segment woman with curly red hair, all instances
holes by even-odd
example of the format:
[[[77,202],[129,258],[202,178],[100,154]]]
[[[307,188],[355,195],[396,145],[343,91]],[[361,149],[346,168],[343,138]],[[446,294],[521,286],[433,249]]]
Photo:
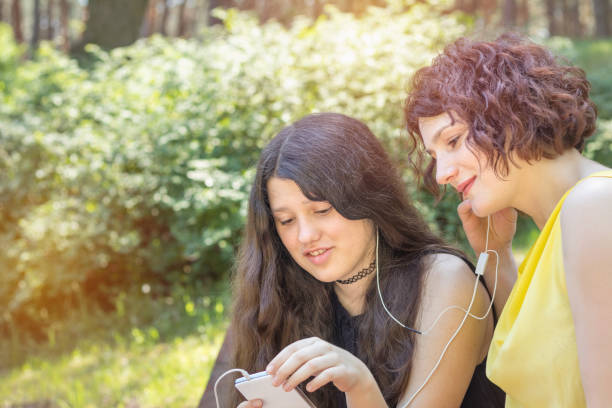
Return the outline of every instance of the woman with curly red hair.
[[[507,393],[506,407],[605,407],[612,401],[612,336],[612,282],[612,211],[612,170],[581,155],[586,140],[595,130],[597,111],[589,96],[590,85],[581,69],[560,63],[547,49],[513,35],[505,35],[492,42],[461,39],[450,45],[428,66],[416,72],[405,106],[407,127],[417,153],[414,161],[419,169],[427,154],[432,158],[422,173],[426,184],[438,193],[438,184],[453,186],[463,197],[458,212],[470,244],[477,254],[490,249],[499,253],[499,278],[495,306],[501,313],[489,351],[486,375]],[[516,229],[517,209],[532,218],[540,230],[540,235],[517,270],[510,246]],[[485,270],[485,279],[492,286],[496,276],[494,260]]]

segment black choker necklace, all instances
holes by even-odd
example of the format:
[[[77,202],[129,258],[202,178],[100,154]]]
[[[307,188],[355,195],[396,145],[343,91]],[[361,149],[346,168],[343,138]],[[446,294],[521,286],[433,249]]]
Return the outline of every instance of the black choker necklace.
[[[363,269],[356,274],[349,278],[345,280],[337,280],[335,281],[341,284],[351,284],[365,277],[375,271],[376,267],[376,261],[374,260],[368,267]]]

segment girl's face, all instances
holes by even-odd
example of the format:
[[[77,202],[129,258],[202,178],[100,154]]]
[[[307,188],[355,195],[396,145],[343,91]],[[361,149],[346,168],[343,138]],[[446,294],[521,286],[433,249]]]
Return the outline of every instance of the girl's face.
[[[305,270],[318,280],[324,282],[333,282],[339,279],[347,279],[370,264],[374,258],[375,236],[373,224],[370,220],[350,220],[343,217],[327,201],[312,201],[305,197],[296,183],[292,180],[273,177],[267,182],[268,197],[278,235],[294,260]]]
[[[477,216],[483,217],[509,206],[513,202],[512,198],[516,190],[517,183],[512,176],[512,170],[503,180],[498,178],[487,164],[486,156],[477,150],[468,148],[466,141],[469,131],[468,125],[454,114],[455,121],[447,112],[433,117],[423,117],[419,119],[419,127],[426,150],[436,160],[436,179],[439,184],[451,184],[462,196],[464,200],[471,200],[472,209]]]

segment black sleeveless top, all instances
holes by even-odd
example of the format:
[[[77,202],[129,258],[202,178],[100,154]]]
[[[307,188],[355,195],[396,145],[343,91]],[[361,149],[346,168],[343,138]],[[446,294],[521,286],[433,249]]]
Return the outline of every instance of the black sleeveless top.
[[[486,359],[481,363],[475,369],[472,379],[464,397],[461,408],[503,408],[505,404],[505,395],[503,391],[486,378]],[[342,306],[334,292],[332,290],[332,304],[334,316],[334,328],[332,342],[333,344],[346,350],[357,356],[357,338],[362,316],[351,316],[346,309]],[[345,394],[334,388],[336,393],[337,407],[346,408],[346,401]]]

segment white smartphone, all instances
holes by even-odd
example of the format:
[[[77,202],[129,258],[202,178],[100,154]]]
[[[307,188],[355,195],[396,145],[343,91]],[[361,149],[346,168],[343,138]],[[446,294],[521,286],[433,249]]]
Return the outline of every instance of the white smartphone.
[[[272,377],[265,371],[249,375],[250,379],[243,378],[236,379],[235,386],[239,391],[247,400],[260,399],[263,401],[263,408],[316,408],[314,405],[299,388],[295,388],[287,392],[280,386],[276,387],[272,385]]]

